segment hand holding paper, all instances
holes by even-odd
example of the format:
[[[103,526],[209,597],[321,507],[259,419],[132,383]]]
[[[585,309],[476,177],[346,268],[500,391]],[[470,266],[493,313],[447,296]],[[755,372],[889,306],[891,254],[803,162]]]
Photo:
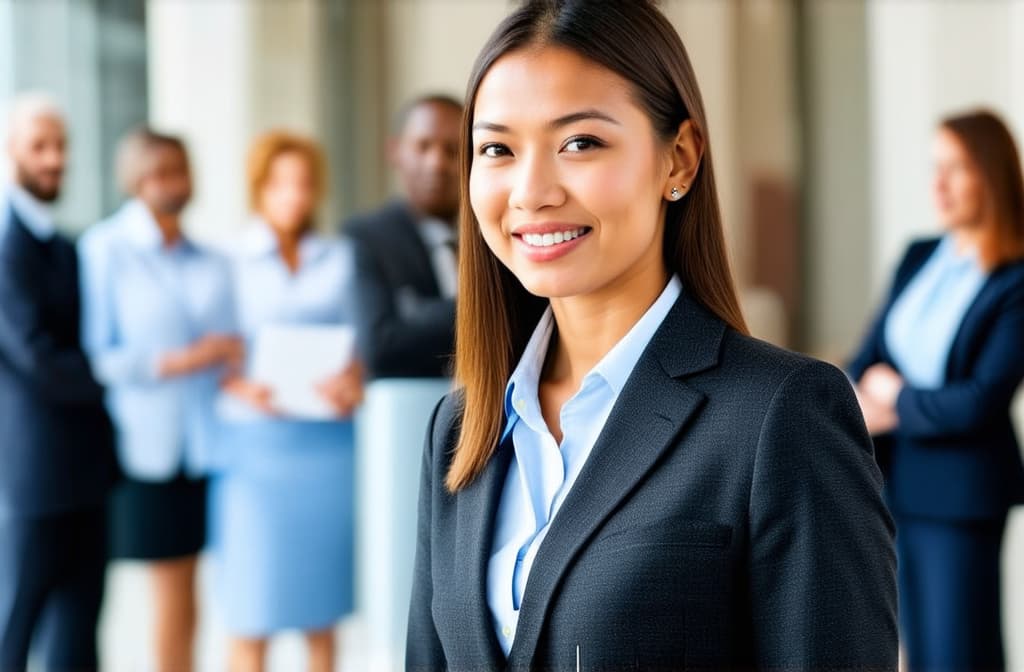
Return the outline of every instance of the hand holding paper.
[[[265,413],[270,412],[295,419],[330,420],[349,415],[362,398],[361,369],[358,365],[352,367],[355,343],[355,333],[353,327],[337,325],[268,325],[261,329],[254,340],[252,353],[244,382],[251,388],[258,381],[258,387],[266,389],[254,405],[247,395],[242,395],[249,403]],[[237,420],[246,414],[229,411],[227,415]]]

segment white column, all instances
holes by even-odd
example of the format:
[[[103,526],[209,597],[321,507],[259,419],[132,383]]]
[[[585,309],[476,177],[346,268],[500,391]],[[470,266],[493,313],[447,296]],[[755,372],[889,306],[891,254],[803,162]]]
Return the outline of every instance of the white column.
[[[149,31],[149,71],[150,121],[157,129],[183,135],[189,145],[195,181],[195,196],[186,216],[188,228],[195,237],[208,240],[228,235],[241,226],[247,215],[244,181],[245,150],[252,131],[250,46],[252,15],[252,3],[234,2],[178,2],[174,0],[150,0],[147,6]]]
[[[15,90],[15,53],[14,36],[15,32],[14,19],[15,8],[12,2],[0,1],[0,125],[0,138],[4,138],[0,149],[0,184],[4,183],[9,177],[9,163],[6,150],[7,122],[9,111],[9,101]]]
[[[197,238],[228,243],[249,217],[245,180],[245,162],[250,141],[258,133],[278,126],[319,137],[324,121],[320,117],[320,89],[328,84],[319,59],[318,16],[325,8],[315,0],[288,0],[284,2],[181,2],[177,0],[148,0],[149,42],[150,120],[158,128],[183,134],[188,142],[195,172],[196,194],[186,216],[187,227]]]

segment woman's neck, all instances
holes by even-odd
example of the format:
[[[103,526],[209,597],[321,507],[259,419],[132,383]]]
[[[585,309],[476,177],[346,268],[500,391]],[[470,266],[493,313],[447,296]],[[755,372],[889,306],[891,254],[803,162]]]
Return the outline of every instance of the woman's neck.
[[[987,233],[994,228],[994,224],[990,222],[982,221],[969,224],[952,227],[951,232],[955,248],[958,254],[964,254],[972,252],[976,250],[980,250]]]
[[[568,383],[574,389],[579,389],[583,378],[637,323],[664,290],[669,278],[668,272],[657,264],[652,267],[640,267],[596,292],[582,296],[552,299],[551,304],[557,327],[557,340],[553,340],[542,376],[544,381]]]
[[[298,231],[287,230],[271,225],[271,229],[277,239],[279,252],[284,263],[291,273],[297,272],[300,263],[299,254],[299,245],[304,232],[300,230]]]

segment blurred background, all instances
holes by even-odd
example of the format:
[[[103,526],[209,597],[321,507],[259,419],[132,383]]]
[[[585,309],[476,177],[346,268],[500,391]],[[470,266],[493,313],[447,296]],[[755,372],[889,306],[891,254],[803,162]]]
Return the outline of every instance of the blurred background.
[[[665,0],[663,8],[684,38],[703,91],[731,249],[750,321],[761,337],[838,362],[856,345],[907,240],[937,230],[930,203],[930,145],[937,120],[949,113],[984,105],[1004,116],[1019,140],[1024,132],[1024,0]],[[73,234],[112,212],[120,201],[112,174],[115,143],[125,131],[144,121],[187,138],[198,192],[185,217],[191,235],[212,242],[228,240],[247,220],[243,157],[254,134],[282,126],[315,136],[327,150],[331,181],[323,224],[382,203],[393,189],[384,149],[390,121],[403,102],[427,91],[461,96],[475,54],[512,3],[503,0],[0,0],[0,105],[20,90],[51,92],[68,110],[72,162],[56,218]],[[113,671],[145,667],[146,585],[126,564],[113,566],[102,631],[104,665]],[[407,579],[364,570],[357,614],[343,625],[343,669],[384,669],[397,664],[396,634],[375,635],[381,616],[365,617]],[[1024,516],[1012,518],[1004,559],[1006,643],[1010,669],[1024,669]],[[216,615],[204,609],[200,641],[200,669],[220,669],[223,653]],[[301,646],[285,638],[271,649],[271,669],[301,669]],[[361,538],[373,542],[397,533],[360,514]],[[359,487],[410,498],[379,473]],[[420,442],[409,445],[409,463],[417,465]],[[412,545],[401,545],[387,552],[402,556]],[[395,623],[405,615],[385,605]]]

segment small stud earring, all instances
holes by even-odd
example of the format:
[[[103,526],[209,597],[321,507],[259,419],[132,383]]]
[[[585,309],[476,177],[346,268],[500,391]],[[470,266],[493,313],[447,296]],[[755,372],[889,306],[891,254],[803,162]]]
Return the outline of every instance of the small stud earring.
[[[672,200],[677,201],[683,196],[683,192],[677,187],[673,187],[670,192]]]

